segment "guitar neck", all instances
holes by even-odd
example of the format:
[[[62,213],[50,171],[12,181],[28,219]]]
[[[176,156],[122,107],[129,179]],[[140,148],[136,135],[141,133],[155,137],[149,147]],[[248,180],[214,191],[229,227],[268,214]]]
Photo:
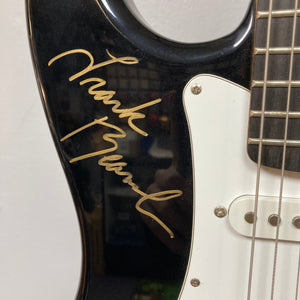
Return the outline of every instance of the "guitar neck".
[[[258,1],[255,17],[256,27],[256,37],[254,41],[254,56],[251,104],[250,113],[248,143],[248,151],[250,158],[256,162],[259,160],[259,145],[262,144],[261,157],[261,164],[270,167],[280,169],[282,168],[282,161],[284,161],[284,170],[300,172],[300,133],[298,129],[300,124],[300,104],[298,100],[300,95],[300,70],[295,66],[299,66],[300,56],[300,49],[299,20],[300,10],[295,3],[290,2],[289,6],[285,5],[284,10],[282,4],[277,1]],[[283,159],[283,153],[286,146],[286,152],[285,159]]]

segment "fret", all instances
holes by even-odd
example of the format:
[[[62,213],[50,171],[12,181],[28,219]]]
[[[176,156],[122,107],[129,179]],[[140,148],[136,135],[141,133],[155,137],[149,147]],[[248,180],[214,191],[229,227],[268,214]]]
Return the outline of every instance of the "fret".
[[[284,146],[284,139],[262,139],[262,144],[268,146]],[[289,147],[300,147],[300,140],[286,140],[286,146]],[[258,138],[248,138],[248,144],[251,145],[257,145],[260,143],[260,139]]]
[[[291,87],[300,87],[300,81],[293,81],[289,82],[288,80],[284,81],[285,80],[269,80],[267,81],[266,82],[266,86],[269,87],[288,87],[290,83],[291,85]],[[253,80],[252,83],[252,87],[263,87],[264,85],[264,81],[262,80]]]
[[[286,118],[287,112],[283,111],[265,111],[264,113],[264,117],[269,118]],[[293,119],[300,119],[300,112],[289,112],[288,114],[288,118]],[[261,111],[253,110],[251,110],[250,113],[250,117],[261,117],[262,113]]]
[[[275,10],[277,11],[272,11],[271,16],[274,18],[293,17],[294,17],[295,11],[296,10]],[[256,15],[257,19],[268,18],[269,14],[269,12],[267,11],[258,11]],[[297,16],[300,16],[300,9],[297,9]]]
[[[272,47],[274,48],[269,48],[269,54],[273,55],[280,54],[291,54],[292,52],[292,48],[290,47]],[[262,55],[266,54],[266,48],[255,48],[254,53],[256,55]],[[293,51],[295,55],[300,53],[300,47],[294,47]]]

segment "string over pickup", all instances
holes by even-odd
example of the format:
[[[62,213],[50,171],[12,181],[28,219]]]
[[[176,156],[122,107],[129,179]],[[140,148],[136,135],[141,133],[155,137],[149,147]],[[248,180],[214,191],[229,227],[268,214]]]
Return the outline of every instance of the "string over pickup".
[[[281,216],[278,216],[278,208],[279,198],[277,197],[259,196],[258,205],[256,227],[256,238],[274,240],[276,239],[277,224],[279,223],[279,241],[300,242],[300,233],[298,221],[300,218],[300,203],[299,199],[291,198],[282,198]],[[255,221],[254,209],[255,195],[244,195],[237,198],[231,203],[228,216],[230,225],[239,234],[247,237],[252,238],[254,219]]]

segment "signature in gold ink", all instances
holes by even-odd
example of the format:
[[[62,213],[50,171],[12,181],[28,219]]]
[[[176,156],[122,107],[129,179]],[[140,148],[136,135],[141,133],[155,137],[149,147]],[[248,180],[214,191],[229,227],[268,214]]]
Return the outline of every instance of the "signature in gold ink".
[[[93,82],[97,83],[88,88],[88,93],[93,96],[94,100],[98,101],[102,101],[106,105],[112,105],[112,112],[118,114],[120,118],[128,118],[128,125],[135,131],[143,136],[147,136],[148,134],[136,126],[133,122],[133,120],[145,118],[145,114],[137,111],[155,104],[161,102],[161,99],[157,99],[133,108],[128,108],[124,109],[120,108],[121,104],[119,100],[112,99],[116,92],[117,91],[111,91],[98,89],[106,85],[106,81],[102,78],[92,77],[79,82],[80,85],[84,85]],[[94,58],[90,52],[86,50],[82,49],[76,49],[67,51],[56,56],[49,61],[48,66],[50,66],[56,61],[63,57],[73,54],[85,54],[89,58],[90,62],[88,66],[81,71],[69,77],[69,81],[71,82],[80,77],[90,72],[90,71],[98,69],[102,67],[117,63],[128,65],[136,64],[139,62],[137,58],[133,57],[123,57],[119,58],[115,57],[107,50],[107,53],[110,58],[111,59],[95,65]]]
[[[173,239],[175,235],[170,228],[161,220],[153,214],[141,208],[142,204],[147,200],[157,201],[157,202],[169,200],[181,196],[182,190],[169,190],[148,194],[140,190],[138,186],[133,181],[133,174],[124,170],[127,165],[123,160],[123,155],[113,154],[118,148],[118,144],[116,140],[126,138],[126,132],[121,128],[108,122],[108,117],[106,116],[100,119],[97,119],[73,131],[62,138],[61,142],[65,141],[80,132],[85,130],[90,127],[96,125],[104,126],[115,131],[115,133],[107,133],[103,134],[102,138],[113,145],[109,148],[93,152],[73,158],[70,163],[96,156],[102,156],[98,161],[99,165],[104,167],[107,172],[113,172],[117,175],[124,177],[123,182],[131,187],[132,190],[142,197],[137,202],[135,208],[141,213],[148,216],[158,223]],[[121,102],[112,98],[117,92],[97,89],[106,85],[106,81],[100,78],[93,77],[80,81],[79,84],[83,85],[90,82],[98,82],[88,89],[88,93],[97,101],[101,100],[106,105],[113,105],[112,112],[118,114],[119,118],[128,118],[127,122],[131,129],[144,136],[148,135],[147,133],[136,126],[133,122],[133,120],[145,118],[145,114],[141,113],[140,110],[161,102],[161,99],[157,99],[132,108],[120,108]],[[114,63],[129,64],[137,64],[138,60],[134,57],[124,57],[118,58],[113,56],[107,50],[110,60],[101,63],[95,64],[93,56],[87,50],[81,49],[77,49],[68,51],[56,56],[49,61],[48,65],[51,67],[52,63],[63,57],[71,54],[82,53],[88,56],[90,60],[89,65],[81,71],[69,77],[69,81],[72,81],[91,71]]]
[[[113,172],[118,175],[124,177],[123,183],[127,184],[131,187],[133,191],[142,196],[136,204],[136,209],[141,213],[150,217],[154,220],[166,230],[169,234],[172,239],[174,236],[174,234],[170,228],[161,221],[158,217],[151,213],[141,208],[142,203],[147,200],[160,201],[164,201],[181,196],[183,191],[179,190],[170,190],[158,192],[157,193],[147,194],[140,190],[138,186],[133,182],[133,176],[130,172],[124,171],[124,167],[128,164],[122,160],[124,156],[117,154],[111,154],[113,155],[103,156],[98,162],[99,165],[105,167],[106,171]],[[118,133],[105,133],[103,136],[103,140],[110,142],[113,146],[109,148],[101,150],[74,158],[69,162],[71,163],[89,158],[98,155],[102,155],[106,154],[111,153],[118,149],[118,144],[116,139],[126,138],[126,132],[119,127],[113,124],[106,122],[108,118],[107,116],[100,119],[97,119],[90,123],[89,123],[70,133],[61,139],[62,142],[70,138],[76,134],[90,127],[98,124],[113,129]]]

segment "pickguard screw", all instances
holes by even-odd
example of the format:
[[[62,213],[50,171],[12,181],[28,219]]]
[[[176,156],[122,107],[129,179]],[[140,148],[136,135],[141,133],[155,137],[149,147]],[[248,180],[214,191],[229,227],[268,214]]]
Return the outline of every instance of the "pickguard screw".
[[[200,85],[196,84],[191,87],[191,92],[195,95],[199,95],[201,93],[202,89],[202,87]]]
[[[297,216],[293,218],[292,222],[294,226],[298,229],[300,229],[300,216]]]
[[[254,212],[247,212],[244,217],[245,221],[249,223],[249,224],[253,224],[254,222]]]
[[[193,287],[198,287],[200,284],[200,280],[195,278],[193,278],[193,280],[192,278],[190,282]]]
[[[226,216],[227,214],[227,210],[226,208],[222,206],[219,206],[215,208],[214,213],[217,217],[222,218]]]
[[[277,214],[274,214],[270,215],[268,219],[269,223],[273,226],[278,226],[279,223],[280,225],[281,220]]]

